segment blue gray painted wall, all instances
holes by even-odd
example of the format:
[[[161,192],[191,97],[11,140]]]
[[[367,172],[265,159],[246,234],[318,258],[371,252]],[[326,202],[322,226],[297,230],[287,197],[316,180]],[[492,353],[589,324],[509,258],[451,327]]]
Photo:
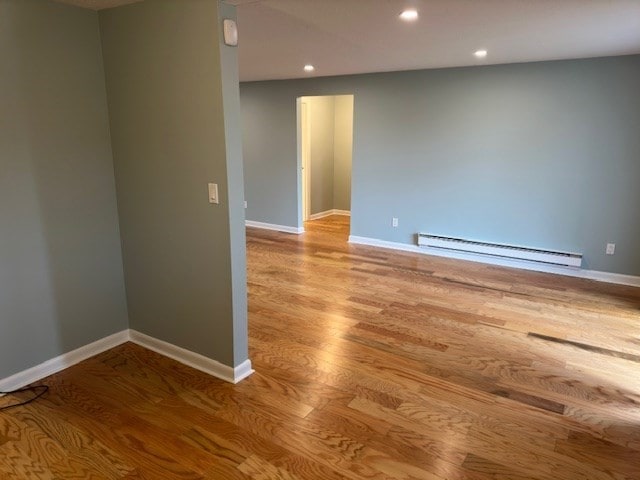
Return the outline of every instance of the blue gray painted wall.
[[[319,97],[305,97],[301,100],[308,105],[310,128],[310,214],[317,214],[334,208],[334,147],[335,125],[335,102],[333,96],[323,96]]]
[[[287,90],[287,86],[290,82],[269,82],[265,83],[240,84],[242,143],[244,166],[244,191],[247,204],[246,219],[281,225],[299,226],[298,191],[301,187],[299,176],[300,164],[297,151],[296,96]]]
[[[248,359],[247,330],[243,188],[236,49],[222,45],[222,18],[235,18],[235,7],[208,0],[153,0],[101,11],[99,15],[103,49],[127,293],[131,328],[231,366],[236,366]],[[208,203],[208,182],[218,183],[220,204]]]
[[[636,248],[640,234],[640,135],[640,55],[619,57],[389,73],[299,80],[242,83],[241,88],[245,167],[245,190],[249,202],[248,219],[298,227],[297,206],[298,196],[296,130],[296,97],[308,95],[354,94],[354,132],[352,186],[352,235],[413,244],[418,231],[492,241],[585,253],[584,269],[640,275],[640,250]],[[615,256],[605,256],[605,243],[617,243]],[[391,227],[391,217],[399,217],[399,228]]]
[[[97,13],[48,1],[2,0],[0,4],[0,216],[0,379],[8,376],[127,328],[128,324],[105,87]]]
[[[235,18],[235,7],[210,0],[157,0],[96,12],[45,0],[4,0],[0,1],[0,267],[0,379],[130,327],[235,367],[248,358],[243,186],[236,49],[222,45],[221,18]],[[207,203],[207,182],[219,183],[220,205]]]
[[[351,176],[353,141],[353,96],[349,95],[343,95],[339,96],[335,96],[334,147],[334,191],[333,208],[339,210],[350,211],[351,205]]]

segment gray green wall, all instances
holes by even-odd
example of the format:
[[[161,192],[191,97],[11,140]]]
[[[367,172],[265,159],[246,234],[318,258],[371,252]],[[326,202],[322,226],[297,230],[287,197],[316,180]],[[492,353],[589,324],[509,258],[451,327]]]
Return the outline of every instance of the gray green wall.
[[[353,137],[353,96],[348,95],[334,96],[335,103],[334,136],[334,184],[333,207],[335,209],[349,211],[351,207],[351,180]]]
[[[244,174],[242,150],[239,80],[237,49],[223,45],[223,31],[218,29],[218,43],[220,51],[221,80],[226,162],[227,206],[229,210],[228,219],[232,298],[233,346],[233,365],[237,366],[248,359],[247,279],[244,196]],[[218,25],[219,27],[223,19],[237,19],[236,8],[220,2]]]
[[[423,232],[585,253],[584,269],[640,275],[640,249],[636,248],[640,234],[640,160],[640,55],[593,59],[447,69],[284,81],[256,82],[241,84],[246,188],[249,204],[248,219],[299,227],[296,134],[296,97],[315,95],[355,94],[352,187],[352,235],[415,245],[415,233]],[[617,243],[616,256],[604,255],[605,242]],[[399,228],[391,228],[391,217],[399,217]],[[270,201],[251,201],[255,192]]]
[[[335,112],[334,97],[330,96],[323,97],[307,97],[303,99],[308,105],[310,128],[310,213],[314,214],[334,209],[334,148]]]
[[[99,15],[106,77],[130,323],[131,328],[232,366],[247,360],[245,259],[241,143],[239,133],[239,98],[236,68],[236,49],[221,45],[221,20],[218,9],[223,7],[226,18],[235,16],[235,9],[210,0],[154,0],[102,11]],[[218,183],[220,205],[208,204],[207,182]]]
[[[247,203],[246,216],[247,220],[255,220],[280,225],[302,227],[301,212],[298,208],[298,191],[301,187],[298,174],[300,166],[297,156],[296,96],[287,91],[287,86],[296,82],[240,84],[242,142],[245,186],[244,190]]]
[[[127,328],[127,316],[105,89],[97,13],[46,1],[1,0],[0,8],[0,379]]]

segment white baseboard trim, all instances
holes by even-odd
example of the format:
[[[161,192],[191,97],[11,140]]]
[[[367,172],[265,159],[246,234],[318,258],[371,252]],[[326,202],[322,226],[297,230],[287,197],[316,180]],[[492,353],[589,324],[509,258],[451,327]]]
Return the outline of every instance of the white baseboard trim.
[[[0,380],[0,391],[9,391],[24,387],[41,379],[61,371],[89,358],[129,341],[129,330],[124,330],[86,345],[79,348],[46,361],[40,364],[6,378]]]
[[[348,239],[349,243],[385,248],[396,250],[399,250],[417,253],[425,253],[420,247],[413,245],[376,239],[373,238],[350,235]]]
[[[314,214],[313,214],[309,216],[309,220],[315,220],[323,218],[329,216],[333,215],[337,215],[350,216],[351,212],[347,210],[331,209],[332,210],[328,210]]]
[[[637,287],[640,287],[640,277],[636,276],[606,272],[590,270],[583,270],[581,277],[603,282],[619,284]]]
[[[252,374],[254,371],[251,366],[251,361],[248,359],[238,366],[234,368],[226,365],[202,355],[172,344],[141,333],[135,330],[130,330],[130,341],[155,352],[225,381],[235,384]]]
[[[252,364],[249,358],[242,363],[238,366],[234,368],[234,384],[238,383],[248,377],[256,371],[252,368]]]
[[[0,380],[0,391],[10,391],[21,388],[72,366],[85,360],[129,341],[186,365],[228,382],[235,384],[251,375],[254,371],[250,360],[248,359],[235,368],[227,366],[207,357],[130,329],[109,336],[44,362],[33,367]]]
[[[396,242],[387,241],[366,237],[355,236],[351,235],[349,239],[349,243],[372,246],[422,254],[469,261],[493,265],[509,267],[541,272],[589,279],[604,282],[640,287],[640,277],[636,276],[576,268],[539,264],[523,260],[508,259],[484,255],[443,250]]]
[[[304,227],[295,227],[254,221],[246,220],[244,224],[248,227],[259,228],[263,229],[295,234],[301,234],[305,232]]]

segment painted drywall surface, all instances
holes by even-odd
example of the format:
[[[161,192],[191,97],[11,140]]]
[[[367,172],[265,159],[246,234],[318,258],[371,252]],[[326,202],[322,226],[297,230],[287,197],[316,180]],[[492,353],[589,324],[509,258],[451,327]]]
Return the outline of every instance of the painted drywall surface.
[[[253,152],[261,151],[261,163],[270,166],[269,181],[283,203],[271,202],[251,219],[262,221],[277,212],[286,213],[280,224],[296,225],[296,216],[287,214],[296,205],[298,184],[287,177],[295,175],[296,158],[295,98],[306,95],[354,94],[354,134],[352,184],[352,235],[414,244],[417,231],[537,247],[582,252],[586,269],[640,275],[640,251],[636,245],[640,234],[640,189],[636,188],[640,172],[640,92],[640,55],[620,57],[420,71],[284,81],[246,83],[241,86],[242,113],[252,111],[272,122],[253,122],[244,132],[246,192],[253,190]],[[604,252],[606,242],[617,243],[615,256],[607,256]],[[391,228],[391,217],[399,217],[399,227]],[[270,138],[268,143],[259,144],[259,138]]]
[[[310,213],[314,214],[334,209],[334,134],[335,112],[333,96],[322,96],[320,97],[306,97],[302,100],[307,102],[309,110],[310,132],[310,166],[311,170],[310,183]]]
[[[244,169],[245,198],[247,202],[246,219],[294,227],[302,226],[301,214],[298,210],[298,191],[301,187],[299,175],[300,167],[297,152],[296,98],[284,89],[272,90],[270,84],[254,84],[249,90],[241,85],[241,120]]]
[[[349,95],[334,96],[335,106],[334,135],[334,167],[333,200],[333,208],[339,210],[349,211],[351,200],[351,173],[353,141],[353,96]]]
[[[223,94],[233,94],[233,75],[222,71],[233,63],[228,50],[221,59],[219,2],[207,0],[155,0],[101,11],[99,15],[104,59],[130,322],[133,329],[235,367],[238,353],[234,351],[234,315],[244,315],[234,309],[241,308],[246,286],[239,271],[244,265],[234,264],[243,253],[242,247],[229,245],[244,238],[237,231],[243,220],[237,211],[242,201],[242,180],[237,149],[238,138],[224,138],[237,121],[237,114],[224,110],[233,108],[236,100],[223,101]],[[220,204],[208,203],[207,182],[218,183]]]
[[[0,202],[0,379],[127,328],[127,316],[105,89],[97,13],[46,1],[3,0],[0,4]]]
[[[231,261],[233,331],[233,349],[234,367],[248,359],[247,279],[246,274],[246,252],[244,194],[242,147],[237,48],[224,45],[222,28],[220,28],[218,42],[220,50],[220,60],[222,71],[222,91],[225,137],[227,177],[227,203],[229,210],[229,230]],[[218,23],[225,19],[236,19],[236,8],[221,2]]]

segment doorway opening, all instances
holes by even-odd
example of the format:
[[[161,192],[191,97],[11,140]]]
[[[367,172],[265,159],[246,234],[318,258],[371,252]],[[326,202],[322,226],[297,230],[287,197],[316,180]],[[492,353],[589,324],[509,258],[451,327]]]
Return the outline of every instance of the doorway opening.
[[[299,225],[304,225],[306,229],[328,222],[343,226],[348,225],[351,212],[351,180],[353,141],[353,117],[354,95],[332,95],[330,96],[306,96],[298,98],[298,151],[300,168],[299,209]]]

